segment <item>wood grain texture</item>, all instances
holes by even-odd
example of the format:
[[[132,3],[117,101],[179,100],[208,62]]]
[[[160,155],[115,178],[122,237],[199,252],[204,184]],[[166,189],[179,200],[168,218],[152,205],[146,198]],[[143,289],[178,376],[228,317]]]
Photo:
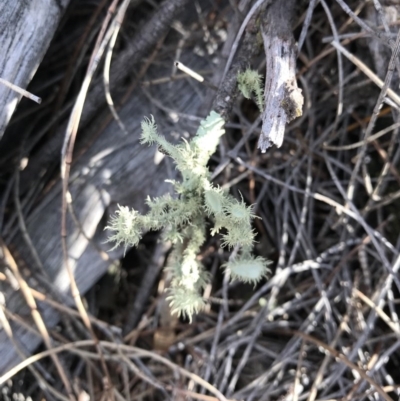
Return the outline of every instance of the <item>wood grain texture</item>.
[[[275,0],[264,12],[261,29],[266,57],[265,102],[265,107],[262,118],[262,130],[257,147],[263,152],[274,144],[278,147],[282,145],[286,124],[302,114],[303,97],[300,90],[297,86],[296,75],[296,47],[292,32],[293,28],[293,20],[296,4],[294,0],[283,1]]]
[[[104,229],[109,216],[114,213],[117,204],[133,207],[144,213],[146,196],[158,196],[170,190],[172,186],[163,182],[167,178],[176,178],[176,171],[171,161],[165,157],[160,163],[156,147],[143,146],[139,144],[140,124],[145,115],[154,114],[160,132],[168,137],[172,130],[176,133],[188,132],[195,134],[199,121],[182,119],[174,124],[166,118],[162,111],[156,110],[149,99],[138,90],[121,111],[120,116],[129,129],[129,136],[122,132],[114,120],[103,130],[99,132],[104,116],[100,115],[87,131],[79,133],[85,137],[75,149],[75,160],[72,167],[69,187],[72,197],[74,210],[85,235],[69,216],[68,223],[68,234],[67,239],[70,260],[79,289],[84,294],[106,271],[112,262],[103,259],[97,249],[108,252],[114,244],[106,243],[108,234]],[[51,282],[70,306],[74,304],[69,294],[69,282],[62,256],[60,227],[61,207],[61,182],[57,182],[25,218],[28,232]],[[201,97],[194,95],[190,84],[186,81],[175,82],[173,92],[166,84],[157,88],[157,99],[163,104],[171,105],[174,109],[187,114],[196,115],[201,105]],[[19,258],[30,270],[34,267],[31,254],[15,224],[5,241]],[[18,290],[0,283],[0,290],[5,296],[7,308],[13,312],[26,317],[26,322],[30,322],[30,313]],[[19,362],[19,358],[5,332],[0,329],[0,375]],[[40,338],[16,322],[11,322],[15,339],[25,354],[29,355],[41,342]],[[48,327],[52,327],[59,321],[59,314],[53,309],[42,302],[38,302],[38,307]],[[124,250],[122,246],[109,254],[117,260],[123,256]],[[33,288],[44,291],[36,280],[26,279]]]
[[[0,77],[24,89],[26,88],[36,71],[58,26],[61,17],[70,0],[19,0],[17,1],[0,1]],[[0,140],[21,97],[18,93],[3,85],[0,85]]]
[[[105,243],[108,235],[104,228],[110,215],[114,213],[117,204],[128,206],[144,212],[146,195],[157,196],[170,190],[171,186],[163,182],[167,178],[175,178],[176,170],[170,160],[157,161],[155,157],[159,157],[156,147],[147,147],[139,145],[140,124],[144,116],[154,115],[161,133],[175,141],[184,133],[195,133],[199,123],[199,111],[205,90],[200,84],[181,80],[147,88],[146,93],[138,86],[124,102],[119,114],[129,132],[129,136],[122,132],[116,122],[108,122],[109,111],[105,105],[102,80],[93,82],[87,106],[91,110],[89,124],[80,127],[71,172],[69,189],[72,195],[73,207],[79,221],[80,228],[68,217],[68,232],[67,239],[69,255],[79,289],[84,294],[106,272],[111,262],[103,259],[98,250],[109,251],[114,244]],[[24,208],[23,213],[29,235],[48,277],[48,282],[56,288],[65,304],[74,305],[69,293],[69,283],[62,256],[61,239],[61,183],[54,177],[51,183],[40,195],[40,199],[28,200],[30,206]],[[49,166],[48,160],[58,161],[65,130],[65,120],[34,158],[30,157],[28,167],[20,175],[20,196],[30,193],[32,187],[41,185],[42,171]],[[48,293],[34,277],[35,265],[32,255],[22,236],[15,216],[10,216],[9,223],[4,229],[5,235],[4,241],[9,247],[21,268],[25,266],[23,274],[32,288]],[[0,281],[0,293],[4,294],[7,309],[18,316],[23,316],[24,322],[33,327],[28,309],[17,288]],[[15,341],[26,355],[30,355],[42,340],[34,332],[19,322],[10,319]],[[6,333],[0,327],[0,376],[21,360]],[[163,26],[154,18],[149,19],[158,26],[158,40],[163,38],[171,27],[164,20],[171,22],[187,0],[165,0]],[[115,56],[111,71],[112,89],[116,91],[115,71],[125,68],[124,77],[129,76],[133,60],[137,63],[138,54],[130,52],[132,59],[126,59],[126,51]],[[38,307],[49,330],[56,325],[60,317],[59,313],[43,302],[38,302]],[[194,55],[189,48],[188,54],[182,53],[182,62],[204,68],[204,60]],[[161,65],[150,72],[149,79],[170,74],[170,67]],[[157,44],[154,38],[145,45],[138,56],[147,56]],[[110,254],[116,261],[123,256],[124,248],[118,248]],[[98,93],[97,103],[93,106],[93,93]],[[176,37],[172,37],[170,45],[176,46]],[[175,111],[173,118],[169,116],[170,110]],[[124,57],[125,66],[120,60]],[[194,92],[193,85],[197,86]]]
[[[121,52],[117,58],[113,59],[112,66],[110,73],[110,88],[115,91],[121,83],[126,79],[130,79],[138,73],[139,69],[138,65],[145,60],[154,49],[158,43],[169,30],[172,23],[179,13],[190,0],[164,0],[159,7],[132,39],[129,46]],[[103,77],[101,76],[94,79],[86,99],[80,122],[81,129],[85,127],[99,113],[104,113],[107,107],[104,95]],[[39,174],[40,170],[50,163],[54,162],[55,154],[57,158],[59,150],[64,138],[65,126],[64,129],[59,131],[47,142],[46,147],[41,151],[40,160],[31,159],[32,163],[37,168],[31,169],[29,173],[25,175],[25,180],[30,181]]]

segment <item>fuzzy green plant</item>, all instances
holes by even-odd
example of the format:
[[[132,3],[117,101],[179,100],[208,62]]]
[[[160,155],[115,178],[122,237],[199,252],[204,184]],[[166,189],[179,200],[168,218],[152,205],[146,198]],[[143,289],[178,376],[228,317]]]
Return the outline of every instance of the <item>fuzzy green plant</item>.
[[[262,86],[262,76],[256,71],[248,68],[243,72],[239,72],[237,76],[238,88],[245,98],[251,99],[253,94],[255,97],[255,101],[261,113],[263,112],[264,104],[264,92]]]
[[[167,269],[171,276],[171,282],[168,298],[173,312],[187,317],[191,320],[193,315],[206,306],[200,293],[211,280],[198,259],[201,247],[206,239],[208,229],[212,235],[222,232],[222,245],[235,249],[234,255],[224,266],[229,272],[231,278],[254,284],[267,274],[267,261],[260,257],[254,257],[252,253],[254,234],[251,223],[255,217],[252,206],[246,205],[243,199],[238,200],[210,182],[210,174],[207,164],[211,156],[215,152],[220,138],[225,132],[223,128],[224,122],[218,113],[212,111],[208,117],[202,121],[196,135],[189,141],[184,140],[176,145],[169,143],[158,131],[153,117],[144,119],[141,126],[142,130],[141,143],[149,145],[157,144],[161,150],[172,158],[183,179],[179,181],[169,181],[175,190],[175,197],[169,194],[153,199],[147,197],[148,213],[143,215],[126,207],[119,206],[108,227],[114,234],[108,240],[115,242],[115,247],[123,243],[126,247],[138,245],[143,233],[150,230],[163,230],[163,240],[172,242],[174,246],[171,262]]]

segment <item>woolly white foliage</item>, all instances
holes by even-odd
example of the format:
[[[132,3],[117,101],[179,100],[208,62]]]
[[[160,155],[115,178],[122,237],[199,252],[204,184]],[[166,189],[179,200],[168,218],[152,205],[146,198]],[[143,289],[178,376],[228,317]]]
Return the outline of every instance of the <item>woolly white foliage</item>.
[[[218,188],[211,188],[205,191],[205,204],[204,206],[206,211],[208,215],[213,215],[211,214],[217,215],[222,213],[223,211],[223,207],[225,202],[225,198],[223,192]]]
[[[254,92],[256,103],[260,111],[263,112],[264,104],[264,92],[262,86],[262,76],[256,71],[248,68],[243,72],[238,73],[237,79],[238,83],[238,87],[241,92],[245,98],[250,99]]]
[[[133,210],[130,211],[128,207],[118,205],[118,209],[114,217],[111,221],[110,225],[105,228],[114,232],[115,234],[108,238],[108,242],[115,242],[115,246],[111,249],[114,249],[123,243],[125,245],[125,249],[130,246],[136,246],[139,242],[141,238],[142,222],[140,222],[139,217],[137,212]]]
[[[246,283],[255,284],[259,281],[266,276],[269,271],[267,267],[269,263],[265,259],[260,257],[255,258],[253,257],[246,256],[242,257],[238,257],[224,265],[229,272],[232,279],[241,281]]]
[[[151,116],[151,119],[145,117],[141,123],[142,133],[140,140],[141,143],[151,145],[155,142],[156,142],[158,138],[157,127],[154,120],[154,116]]]
[[[250,221],[256,217],[253,211],[253,205],[247,206],[244,202],[242,197],[241,203],[235,199],[234,199],[225,205],[224,210],[227,215],[233,220],[235,220],[239,223],[246,223]]]
[[[197,313],[204,308],[205,304],[204,300],[200,295],[198,291],[189,290],[184,287],[176,287],[170,289],[170,295],[166,298],[170,303],[171,311],[179,316],[187,317],[191,323],[193,315]]]
[[[168,271],[171,277],[171,286],[168,298],[173,312],[191,319],[193,315],[204,307],[204,301],[199,293],[211,279],[204,270],[197,257],[206,238],[206,217],[214,221],[214,227],[210,229],[212,236],[224,228],[223,245],[231,247],[238,246],[243,252],[235,261],[231,261],[225,266],[229,270],[232,278],[251,283],[255,283],[265,276],[267,261],[260,257],[254,258],[251,254],[251,248],[254,241],[254,234],[250,223],[254,217],[253,206],[247,206],[243,200],[239,201],[212,184],[209,180],[210,175],[207,165],[210,157],[215,151],[223,131],[224,120],[213,110],[208,117],[202,121],[194,138],[190,142],[183,140],[179,145],[172,145],[162,136],[158,134],[154,118],[142,120],[141,143],[156,144],[166,151],[173,159],[182,175],[182,182],[170,181],[179,197],[173,198],[168,194],[152,200],[149,196],[146,201],[150,211],[142,217],[138,212],[121,206],[107,228],[114,232],[108,241],[115,241],[117,246],[124,242],[126,247],[138,245],[142,231],[164,229],[164,238],[176,244]]]
[[[254,234],[248,221],[246,224],[241,224],[236,221],[233,222],[229,223],[228,228],[229,226],[228,232],[222,236],[223,240],[222,246],[227,246],[231,248],[237,246],[239,246],[247,249],[252,247],[254,240]],[[227,226],[227,223],[224,225]]]

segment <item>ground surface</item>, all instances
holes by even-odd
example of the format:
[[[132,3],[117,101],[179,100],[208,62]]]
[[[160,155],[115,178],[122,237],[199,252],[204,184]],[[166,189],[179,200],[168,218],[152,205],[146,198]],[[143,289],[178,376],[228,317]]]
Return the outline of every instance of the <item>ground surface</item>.
[[[250,65],[265,77],[266,54],[259,31],[259,14],[249,21],[239,43],[236,39],[241,25],[257,2],[217,1],[180,2],[131,1],[114,46],[110,71],[110,89],[120,120],[116,123],[105,100],[102,61],[89,91],[76,140],[69,185],[73,200],[67,221],[67,247],[83,268],[76,278],[89,318],[76,309],[74,300],[61,290],[60,272],[64,271],[61,241],[61,205],[60,156],[68,120],[84,79],[97,36],[105,20],[110,1],[73,1],[29,89],[44,99],[41,107],[22,101],[0,144],[1,226],[4,245],[0,290],[5,294],[1,316],[4,338],[19,333],[7,346],[18,348],[13,364],[44,351],[16,372],[4,370],[0,378],[2,399],[40,399],[145,400],[215,399],[256,400],[397,400],[400,394],[399,359],[400,178],[399,169],[399,66],[397,37],[400,8],[396,1],[302,1],[294,5],[291,27],[297,44],[296,79],[304,97],[303,115],[287,126],[282,146],[261,153],[257,146],[263,118],[254,101],[237,94],[229,73],[222,81],[225,64],[232,54],[232,69]],[[208,238],[199,257],[214,279],[203,295],[209,306],[190,323],[171,315],[163,291],[167,281],[162,269],[168,264],[170,246],[158,243],[158,233],[147,233],[137,249],[110,252],[103,230],[117,203],[143,208],[146,195],[163,193],[169,189],[163,179],[176,177],[174,166],[154,150],[142,149],[137,140],[141,116],[153,114],[162,132],[173,141],[194,134],[199,122],[213,106],[220,107],[227,119],[226,134],[210,163],[214,182],[255,207],[256,253],[271,260],[271,275],[254,287],[231,281],[220,267],[231,255],[218,236]],[[177,59],[207,79],[203,85],[173,67]],[[23,287],[39,304],[12,303]],[[167,9],[155,21],[150,18],[163,7]],[[40,315],[46,322],[47,330],[40,326]],[[391,86],[383,88],[377,78]]]

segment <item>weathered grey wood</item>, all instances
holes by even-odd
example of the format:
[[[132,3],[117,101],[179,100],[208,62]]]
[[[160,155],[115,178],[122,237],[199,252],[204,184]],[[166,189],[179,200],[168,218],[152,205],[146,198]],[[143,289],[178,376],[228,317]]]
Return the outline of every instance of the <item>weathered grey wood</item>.
[[[84,236],[69,216],[67,242],[72,265],[80,292],[86,292],[107,269],[111,263],[102,258],[97,249],[108,250],[113,246],[105,243],[108,234],[104,230],[107,219],[118,203],[144,211],[144,202],[147,195],[156,196],[170,190],[170,185],[164,183],[165,178],[174,178],[176,171],[171,161],[165,160],[160,163],[154,157],[160,157],[155,147],[148,148],[139,145],[140,124],[144,116],[154,115],[160,130],[166,136],[184,132],[195,133],[200,119],[195,117],[198,113],[205,89],[198,83],[181,80],[175,82],[148,88],[148,93],[156,99],[155,105],[138,86],[119,114],[131,134],[125,135],[114,121],[104,128],[105,111],[103,102],[99,100],[101,106],[88,126],[79,130],[74,160],[71,171],[70,186],[74,210],[84,231]],[[61,215],[61,182],[56,182],[40,201],[35,202],[33,210],[24,214],[29,235],[51,283],[60,291],[63,298],[68,297],[69,283],[62,257],[60,221]],[[10,223],[4,229],[4,240],[18,258],[18,264],[32,271],[35,263],[15,220],[9,219]],[[7,308],[18,315],[23,315],[26,322],[30,322],[30,313],[18,290],[11,288],[7,283],[0,282],[0,293],[4,292]],[[23,352],[29,356],[42,340],[18,323],[11,321],[14,337]],[[0,329],[0,375],[21,360],[4,331]],[[39,159],[30,158],[28,166],[21,174],[20,186],[29,189],[33,182],[37,182],[41,169],[37,169],[45,152],[38,152]],[[38,307],[48,327],[54,327],[59,318],[58,313],[40,301]],[[52,148],[52,159],[60,157],[61,140],[66,132],[62,125],[56,134],[58,146]],[[181,118],[176,123],[168,118],[169,110],[190,114],[192,118]],[[186,0],[175,2],[169,18],[173,17]],[[112,256],[117,259],[123,255],[124,249],[113,250]],[[182,60],[185,64],[195,56],[190,52],[186,57],[182,54]],[[161,67],[157,76],[163,76],[171,70]],[[28,280],[33,288],[43,289],[33,279]],[[94,88],[93,92],[99,91],[99,96],[104,97],[101,81],[100,88]],[[201,69],[204,61],[200,58],[194,62]],[[112,68],[120,65],[117,57]],[[154,42],[146,48],[150,51]],[[68,302],[73,305],[70,296]],[[198,86],[194,92],[193,85]],[[28,190],[20,192],[26,194]]]
[[[249,62],[255,54],[259,52],[261,46],[256,36],[259,34],[259,28],[256,22],[259,17],[259,13],[256,13],[251,19],[246,28],[244,38],[236,59],[222,83],[220,81],[223,75],[223,69],[218,70],[213,78],[215,83],[220,85],[216,94],[212,93],[210,88],[209,92],[209,96],[212,100],[212,104],[211,109],[217,111],[224,119],[228,121],[237,93],[237,77],[238,73],[245,70],[249,66]],[[233,35],[237,35],[235,31]],[[210,107],[207,103],[206,107]]]
[[[56,30],[63,13],[70,0],[17,0],[13,1],[0,1],[0,77],[22,88],[26,88],[36,71],[43,57]],[[0,140],[21,96],[17,93],[0,83]]]
[[[279,147],[282,145],[286,124],[302,114],[303,98],[301,91],[297,86],[296,75],[296,48],[292,32],[293,28],[292,22],[296,5],[294,0],[283,1],[275,0],[265,9],[261,30],[266,56],[265,102],[265,107],[262,118],[262,130],[257,147],[264,151],[274,144]]]
[[[130,46],[120,53],[117,58],[113,59],[112,66],[110,73],[110,85],[111,91],[117,90],[119,85],[128,77],[132,77],[132,71],[136,71],[135,69],[153,50],[157,43],[169,30],[174,19],[188,2],[188,0],[164,0],[152,16],[144,25],[142,29],[134,36],[130,42]],[[96,115],[107,107],[104,94],[103,77],[101,76],[95,79],[88,93],[80,122],[80,128],[85,127]],[[31,161],[35,166],[29,173],[25,174],[28,181],[38,175],[41,169],[45,168],[47,164],[54,162],[55,155],[58,153],[64,138],[65,129],[58,131],[47,143],[40,155],[38,160],[34,157]]]
[[[168,177],[175,178],[176,170],[170,160],[166,159],[159,161],[160,155],[155,146],[147,147],[139,144],[140,126],[143,116],[154,115],[160,131],[168,137],[172,131],[195,133],[199,121],[195,119],[180,119],[176,125],[165,119],[165,115],[157,110],[139,89],[135,95],[126,105],[121,112],[121,117],[131,133],[126,136],[120,129],[116,122],[112,122],[94,141],[91,137],[99,132],[97,124],[101,125],[102,116],[91,125],[91,131],[80,132],[88,141],[80,141],[75,154],[83,153],[73,165],[71,172],[70,187],[75,212],[85,233],[94,242],[89,242],[69,217],[68,224],[68,245],[71,264],[75,271],[75,277],[80,291],[84,294],[106,271],[111,262],[103,260],[93,244],[106,252],[114,245],[105,243],[108,233],[103,230],[108,218],[102,218],[114,212],[117,203],[129,206],[144,212],[146,195],[157,196],[169,190],[171,186],[163,181]],[[25,216],[28,232],[52,283],[63,295],[68,295],[69,281],[62,257],[60,226],[61,206],[61,183],[57,182],[29,216]],[[166,84],[157,88],[157,100],[181,112],[195,115],[201,104],[201,97],[194,94],[190,84],[186,81],[174,82],[173,90]],[[19,358],[4,331],[0,330],[0,375],[19,362]],[[41,340],[18,324],[12,322],[14,337],[28,355],[37,347]],[[29,311],[19,292],[3,285],[0,291],[5,293],[7,308],[30,319]],[[6,243],[14,249],[27,266],[33,266],[32,257],[17,228],[5,238]],[[58,322],[58,314],[45,304],[39,303],[40,310],[49,328]],[[117,249],[110,254],[117,259],[123,255],[124,249]]]

